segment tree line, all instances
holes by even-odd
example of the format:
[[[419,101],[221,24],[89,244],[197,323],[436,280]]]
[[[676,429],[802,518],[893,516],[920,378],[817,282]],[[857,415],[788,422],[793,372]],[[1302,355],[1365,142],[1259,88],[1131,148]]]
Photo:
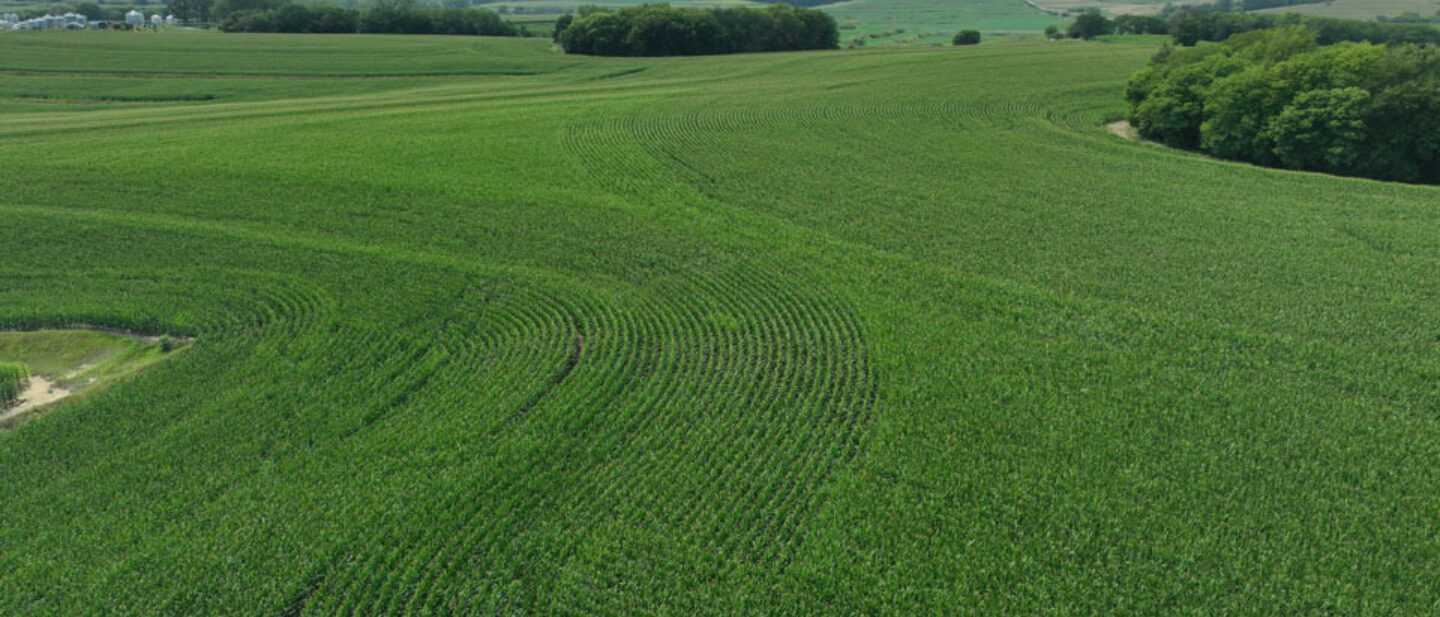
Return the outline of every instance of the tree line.
[[[780,3],[757,9],[747,8],[700,9],[678,8],[667,5],[644,5],[613,10],[590,6],[581,7],[576,15],[565,15],[557,22],[554,37],[567,53],[607,56],[673,56],[825,49],[838,49],[839,30],[834,19],[821,11]]]
[[[1169,23],[1166,19],[1152,15],[1122,15],[1112,19],[1106,17],[1097,10],[1092,9],[1080,12],[1063,33],[1066,37],[1090,40],[1098,36],[1113,34],[1169,34]],[[1057,26],[1046,26],[1044,33],[1046,37],[1053,40],[1061,38],[1062,34]]]
[[[1190,47],[1202,41],[1221,42],[1237,34],[1261,30],[1294,27],[1303,27],[1314,32],[1320,46],[1346,41],[1382,44],[1417,44],[1440,45],[1440,29],[1422,22],[1382,23],[1289,13],[1285,14],[1262,14],[1227,12],[1221,9],[1234,5],[1227,1],[1167,11],[1169,17],[1137,15],[1124,15],[1111,19],[1094,10],[1080,13],[1064,33],[1071,38],[1089,39],[1107,34],[1169,34],[1177,44]],[[1051,26],[1045,33],[1051,39],[1060,37],[1059,30]]]
[[[1236,34],[1222,44],[1186,50],[1165,47],[1128,84],[1129,120],[1142,136],[1176,147],[1200,150],[1218,157],[1277,167],[1416,183],[1440,183],[1440,49],[1427,45],[1344,41],[1324,46],[1317,31],[1302,25]]]
[[[411,0],[381,0],[364,11],[328,5],[300,5],[287,0],[221,0],[213,6],[223,32],[427,34],[452,35],[506,36],[524,35],[523,30],[500,17],[497,13],[485,9],[433,8],[416,6]]]
[[[1383,16],[1377,16],[1376,21],[1380,23],[1407,24],[1431,24],[1440,23],[1440,10],[1437,10],[1434,15],[1424,16],[1412,11],[1402,13],[1393,17]]]
[[[1252,31],[1301,26],[1315,33],[1319,44],[1327,45],[1345,41],[1357,42],[1364,41],[1379,44],[1400,44],[1411,43],[1440,44],[1440,29],[1424,24],[1389,24],[1328,17],[1301,15],[1293,13],[1277,14],[1224,13],[1198,9],[1183,9],[1172,16],[1170,24],[1171,36],[1179,45],[1192,46],[1201,41],[1223,41],[1234,35]]]

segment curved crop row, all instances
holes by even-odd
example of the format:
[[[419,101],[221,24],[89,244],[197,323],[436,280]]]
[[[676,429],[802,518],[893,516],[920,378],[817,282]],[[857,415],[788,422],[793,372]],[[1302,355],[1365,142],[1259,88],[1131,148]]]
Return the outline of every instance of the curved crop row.
[[[543,590],[556,583],[570,556],[535,536],[559,533],[580,542],[598,525],[657,526],[693,542],[676,551],[716,551],[758,566],[784,567],[802,540],[801,529],[831,471],[855,457],[874,399],[874,382],[858,323],[850,310],[813,294],[791,289],[749,267],[731,266],[693,276],[680,271],[649,288],[618,296],[541,295],[518,287],[501,299],[481,285],[465,290],[455,304],[435,311],[446,316],[426,347],[445,356],[417,395],[427,409],[461,410],[479,397],[501,403],[474,417],[446,419],[446,438],[470,439],[469,455],[448,465],[470,471],[444,478],[443,498],[426,505],[423,526],[412,521],[422,514],[399,509],[372,516],[346,543],[360,559],[323,564],[291,603],[299,612],[351,615],[475,610],[475,598],[458,590],[483,588],[491,602],[533,609],[559,600]],[[419,439],[426,427],[409,425],[418,402],[394,409],[379,429]],[[513,576],[528,581],[524,594],[510,596],[503,582]],[[601,589],[594,595],[567,601],[606,602]]]

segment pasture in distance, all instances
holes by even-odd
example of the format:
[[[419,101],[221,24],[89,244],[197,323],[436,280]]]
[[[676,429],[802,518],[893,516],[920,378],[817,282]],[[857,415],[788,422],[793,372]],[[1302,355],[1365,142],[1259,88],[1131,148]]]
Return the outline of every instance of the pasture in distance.
[[[854,0],[819,7],[836,18],[842,24],[841,45],[846,45],[857,36],[867,37],[866,46],[907,43],[948,43],[958,30],[973,29],[992,34],[1039,33],[1048,25],[1063,26],[1065,20],[1045,13],[1016,0],[978,0],[959,3],[940,0]]]
[[[1304,14],[1363,20],[1373,20],[1378,16],[1392,17],[1411,12],[1424,16],[1434,16],[1440,9],[1440,1],[1434,0],[1333,0],[1328,2],[1267,9],[1260,12],[1279,13],[1294,12]]]
[[[0,37],[4,92],[55,93],[68,102],[0,96],[0,216],[0,330],[79,324],[196,337],[184,353],[0,435],[0,614],[975,614],[1424,614],[1434,610],[1439,578],[1440,422],[1434,405],[1440,313],[1440,189],[1254,168],[1115,137],[1103,125],[1125,114],[1124,83],[1156,50],[1154,42],[992,44],[715,57],[607,59],[557,55],[539,40],[174,33],[148,35],[42,33]],[[215,94],[208,100],[115,100],[169,95]]]

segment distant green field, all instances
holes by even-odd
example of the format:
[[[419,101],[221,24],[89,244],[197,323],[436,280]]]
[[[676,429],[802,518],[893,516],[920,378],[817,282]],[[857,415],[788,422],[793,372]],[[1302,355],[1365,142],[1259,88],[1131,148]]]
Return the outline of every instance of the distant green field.
[[[1311,15],[1319,15],[1351,19],[1372,20],[1378,16],[1396,16],[1410,11],[1422,15],[1433,15],[1440,10],[1440,0],[1333,0],[1325,3],[1301,5],[1274,9],[1268,9],[1260,12],[1278,13],[1293,12]]]
[[[1065,19],[1047,15],[1016,0],[965,0],[960,2],[932,0],[858,0],[817,7],[833,15],[842,26],[841,45],[848,45],[857,36],[865,37],[865,45],[948,43],[960,29],[978,29],[992,35],[1011,33],[1030,34],[1041,32],[1046,25],[1066,23]],[[573,11],[581,3],[574,0],[528,0],[524,2],[505,2],[485,6],[508,11],[520,6],[529,11],[553,11],[553,16]],[[742,0],[720,0],[671,3],[686,6],[709,6],[762,5]],[[538,16],[510,14],[507,18],[519,24],[542,19]],[[620,0],[596,3],[605,6],[641,4],[642,0]],[[532,26],[538,30],[552,26],[554,16]]]
[[[1036,4],[1051,10],[1065,11],[1072,13],[1089,9],[1097,9],[1109,15],[1132,14],[1151,14],[1159,12],[1165,5],[1202,4],[1204,0],[1183,0],[1175,3],[1168,0],[1035,0]]]
[[[58,73],[22,75],[0,73],[0,110],[7,112],[46,112],[65,113],[142,106],[270,100],[277,98],[307,98],[331,95],[362,94],[430,87],[476,77],[419,77],[407,78],[345,79],[266,77],[249,76],[243,77],[206,76],[193,78],[174,77],[158,78],[143,75],[115,76],[107,74],[91,74],[80,77]]]
[[[1125,80],[1157,50],[1154,42],[1035,42],[716,57],[613,60],[556,56],[533,40],[184,34],[77,37],[62,33],[0,38],[0,64],[56,74],[6,76],[4,90],[145,97],[219,92],[211,101],[91,102],[64,113],[33,100],[0,106],[0,331],[82,324],[197,337],[184,353],[0,435],[0,615],[1431,615],[1440,582],[1440,421],[1435,412],[1440,314],[1440,190],[1237,165],[1113,136],[1103,124],[1123,114]],[[516,74],[399,79],[392,76],[498,71]]]
[[[16,32],[4,34],[0,71],[57,71],[66,72],[231,75],[280,75],[296,77],[317,77],[346,75],[391,76],[535,74],[575,65],[577,61],[552,51],[549,39],[492,39],[473,37],[396,37],[388,35],[319,36],[302,39],[256,34],[229,34],[176,31],[150,32],[111,32],[89,31],[60,33]]]
[[[266,35],[183,32],[145,33],[103,32],[53,33],[20,32],[3,35],[4,54],[0,56],[0,110],[59,114],[155,104],[218,103],[380,93],[509,78],[589,65],[598,74],[631,66],[625,62],[567,57],[552,50],[550,39],[499,40],[470,37],[396,37],[380,35],[353,35],[299,39]]]
[[[925,43],[948,42],[961,29],[975,29],[987,33],[1038,33],[1048,25],[1063,25],[1066,20],[1040,12],[1016,0],[968,0],[961,2],[938,0],[856,0],[820,7],[842,23],[855,27],[841,31],[842,45],[857,35],[883,34],[866,42],[869,46],[898,43]]]

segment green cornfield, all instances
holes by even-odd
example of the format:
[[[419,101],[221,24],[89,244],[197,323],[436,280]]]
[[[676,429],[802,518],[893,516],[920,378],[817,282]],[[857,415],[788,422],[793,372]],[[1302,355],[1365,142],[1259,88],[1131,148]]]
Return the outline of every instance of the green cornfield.
[[[988,41],[984,44],[713,57],[607,59],[557,55],[545,39],[103,32],[0,34],[0,331],[87,326],[196,339],[184,352],[0,433],[0,615],[1429,615],[1440,607],[1440,419],[1435,402],[1440,375],[1440,189],[1257,168],[1120,138],[1104,127],[1125,114],[1125,82],[1157,49],[1153,42]]]

